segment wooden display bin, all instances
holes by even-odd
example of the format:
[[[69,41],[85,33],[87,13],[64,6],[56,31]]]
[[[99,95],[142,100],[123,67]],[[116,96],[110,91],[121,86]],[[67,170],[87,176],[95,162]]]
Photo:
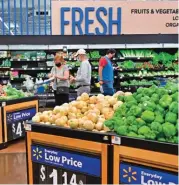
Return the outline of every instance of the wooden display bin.
[[[36,124],[29,121],[25,126],[26,130],[27,161],[28,169],[28,183],[31,184],[98,184],[106,184],[110,182],[110,180],[108,177],[108,172],[111,168],[109,167],[108,158],[108,153],[110,145],[111,140],[111,136],[109,134],[105,133],[90,132],[86,131],[74,130],[53,125]]]
[[[150,184],[158,184],[162,185],[167,184],[173,185],[178,184],[178,145],[174,144],[161,143],[153,141],[142,140],[124,137],[120,137],[112,136],[112,142],[114,143],[113,152],[113,184],[141,184],[145,185]]]
[[[25,97],[27,98],[23,98],[14,100],[0,101],[0,147],[1,149],[7,146],[9,142],[13,141],[20,138],[24,137],[25,135],[24,123],[29,120],[35,115],[38,110],[38,101],[37,97]]]

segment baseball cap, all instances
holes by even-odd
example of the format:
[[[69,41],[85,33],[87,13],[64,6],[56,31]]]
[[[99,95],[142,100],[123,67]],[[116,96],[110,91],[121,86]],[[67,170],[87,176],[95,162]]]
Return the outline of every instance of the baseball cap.
[[[75,57],[81,54],[85,55],[86,53],[87,52],[83,49],[79,49],[75,55]]]

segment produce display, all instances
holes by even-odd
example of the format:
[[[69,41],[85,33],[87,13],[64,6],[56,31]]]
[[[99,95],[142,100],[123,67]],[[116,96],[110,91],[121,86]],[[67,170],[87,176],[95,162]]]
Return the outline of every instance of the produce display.
[[[153,85],[159,85],[159,81],[157,80],[148,80],[142,79],[144,80],[135,80],[125,81],[120,83],[122,87],[123,86],[132,86],[130,85],[134,86],[138,86]]]
[[[91,131],[96,131],[105,132],[110,130],[105,126],[103,125],[104,121],[109,119],[113,116],[114,112],[117,108],[123,104],[123,102],[118,100],[117,99],[118,95],[122,94],[126,97],[132,94],[129,92],[124,93],[122,92],[118,92],[112,96],[105,96],[101,94],[100,94],[96,96],[89,97],[89,95],[85,93],[84,93],[74,101],[68,104],[66,103],[61,106],[57,106],[51,111],[46,111],[37,113],[32,119],[33,122],[45,124],[51,124],[64,127],[75,129],[81,129]]]
[[[163,142],[178,143],[178,85],[173,83],[168,83],[165,87],[159,88],[153,85],[149,88],[138,88],[136,93],[132,95],[128,96],[120,96],[117,98],[125,103],[119,106],[115,112],[112,118],[107,120],[104,124],[111,130],[122,136],[126,136],[144,139],[155,140]]]
[[[153,57],[154,55],[152,51],[153,50],[146,50],[148,49],[140,50],[133,50],[129,49],[131,50],[125,49],[127,50],[120,50],[119,56],[126,57]]]
[[[9,85],[5,86],[0,85],[0,101],[5,100],[9,100],[21,98],[32,96],[32,95],[31,93],[27,93],[26,91],[26,93],[21,90],[16,90],[18,89],[13,88]]]

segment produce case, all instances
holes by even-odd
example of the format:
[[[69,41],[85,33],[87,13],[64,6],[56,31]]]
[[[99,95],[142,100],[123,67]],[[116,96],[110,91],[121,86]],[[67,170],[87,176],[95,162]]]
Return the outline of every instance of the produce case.
[[[114,144],[113,151],[113,184],[178,184],[178,145],[176,144],[145,140],[125,137],[112,136],[112,143]]]
[[[71,183],[79,184],[104,184],[111,183],[108,175],[111,168],[109,162],[108,156],[113,156],[107,153],[111,151],[110,149],[111,135],[106,133],[89,132],[87,131],[74,130],[51,125],[45,125],[28,122],[25,127],[27,132],[26,133],[27,158],[28,170],[28,184],[73,184]]]
[[[25,136],[25,134],[24,123],[32,118],[38,111],[38,101],[37,97],[33,96],[34,97],[27,97],[18,99],[10,100],[4,100],[0,101],[0,148],[3,148],[7,146],[7,144],[17,139],[19,139]]]

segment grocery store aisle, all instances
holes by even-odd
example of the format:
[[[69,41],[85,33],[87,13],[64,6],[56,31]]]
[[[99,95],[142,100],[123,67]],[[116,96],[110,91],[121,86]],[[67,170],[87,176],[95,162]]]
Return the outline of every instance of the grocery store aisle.
[[[13,144],[7,148],[3,150],[0,150],[0,184],[25,184],[27,183],[26,168],[26,158],[25,147],[25,143],[24,141],[20,141],[19,143]]]

